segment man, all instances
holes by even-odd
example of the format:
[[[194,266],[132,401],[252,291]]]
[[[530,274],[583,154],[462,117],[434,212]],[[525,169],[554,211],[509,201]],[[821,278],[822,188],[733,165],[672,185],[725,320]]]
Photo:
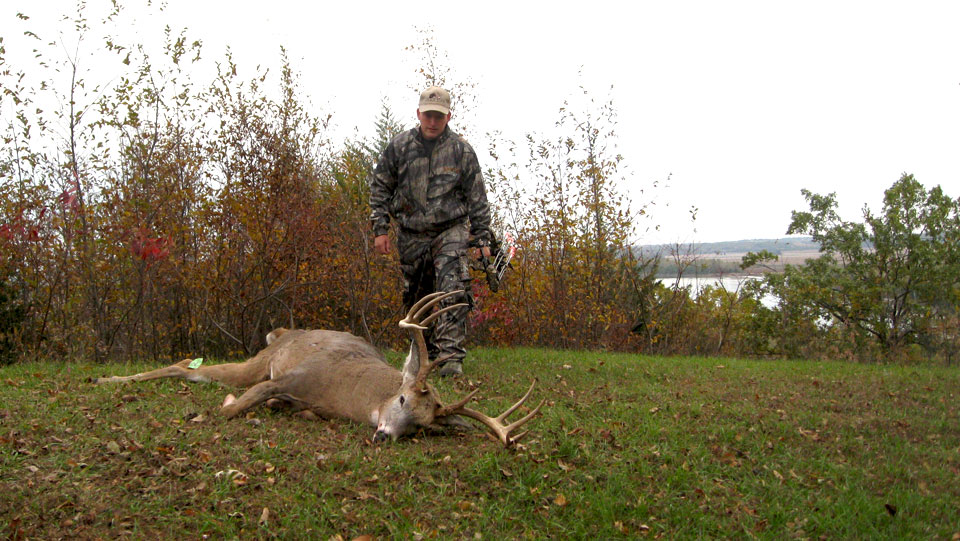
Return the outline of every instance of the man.
[[[477,157],[470,144],[450,129],[450,94],[442,88],[430,87],[421,94],[417,114],[419,126],[396,136],[386,147],[369,181],[371,214],[375,248],[380,254],[388,254],[391,248],[388,233],[391,219],[397,223],[397,245],[404,282],[403,302],[407,310],[420,298],[435,291],[453,291],[462,289],[467,293],[446,300],[444,305],[471,301],[468,250],[470,245],[479,247],[485,256],[490,256],[490,216],[485,187]],[[438,319],[427,339],[431,359],[448,358],[438,369],[441,376],[462,375],[467,307],[446,313]]]

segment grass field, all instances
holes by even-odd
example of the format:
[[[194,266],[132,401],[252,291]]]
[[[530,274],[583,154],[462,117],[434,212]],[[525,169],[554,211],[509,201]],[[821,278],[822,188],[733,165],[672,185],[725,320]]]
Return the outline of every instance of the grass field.
[[[262,408],[242,419],[226,420],[217,414],[225,388],[171,380],[100,386],[88,382],[92,376],[133,373],[156,365],[23,364],[0,369],[0,533],[11,538],[221,538],[352,539],[359,537],[416,539],[613,538],[909,538],[960,539],[960,370],[943,368],[691,358],[653,358],[617,354],[485,349],[471,353],[467,380],[438,382],[440,394],[450,400],[482,382],[476,408],[494,414],[521,395],[533,377],[540,381],[532,399],[548,401],[522,445],[508,450],[482,432],[430,434],[379,446],[371,444],[372,428],[341,421],[310,421]]]

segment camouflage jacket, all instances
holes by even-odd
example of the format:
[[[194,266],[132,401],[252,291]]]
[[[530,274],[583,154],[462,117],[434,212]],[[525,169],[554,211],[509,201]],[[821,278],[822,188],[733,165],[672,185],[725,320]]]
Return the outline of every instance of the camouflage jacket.
[[[390,219],[394,218],[401,229],[418,233],[443,231],[453,225],[463,223],[469,219],[471,234],[476,245],[490,245],[490,215],[485,186],[477,157],[471,145],[448,127],[438,138],[431,154],[427,154],[418,126],[394,137],[386,147],[369,181],[370,193],[371,219],[374,236],[388,233]]]

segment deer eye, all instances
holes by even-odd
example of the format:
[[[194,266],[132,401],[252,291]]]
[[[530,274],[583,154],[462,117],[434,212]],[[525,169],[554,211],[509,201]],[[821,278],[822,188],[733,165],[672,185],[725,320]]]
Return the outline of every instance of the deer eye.
[[[404,405],[405,401],[405,397],[402,395],[400,395],[399,399],[399,403],[402,407]]]

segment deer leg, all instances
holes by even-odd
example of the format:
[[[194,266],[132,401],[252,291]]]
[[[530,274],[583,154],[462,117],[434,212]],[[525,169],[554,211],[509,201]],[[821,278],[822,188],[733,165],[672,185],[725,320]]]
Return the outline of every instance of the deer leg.
[[[101,377],[94,380],[95,383],[120,382],[124,382],[131,381],[136,382],[162,378],[180,378],[187,379],[188,371],[185,367],[192,360],[186,359],[173,365],[145,372],[127,376],[123,376]]]
[[[185,359],[173,365],[158,369],[128,376],[118,376],[98,378],[95,383],[110,383],[130,381],[136,382],[164,378],[179,378],[194,382],[209,382],[214,381],[231,386],[242,387],[249,387],[259,382],[269,378],[269,371],[264,362],[256,362],[252,359],[241,363],[227,363],[216,365],[203,365],[194,370],[187,367],[191,359]]]
[[[225,397],[220,412],[228,418],[234,417],[262,403],[277,399],[288,403],[295,409],[300,410],[307,409],[307,404],[287,394],[288,386],[282,380],[267,380],[252,386],[237,398],[230,394]]]
[[[291,411],[292,415],[308,420],[317,420],[321,418],[309,409],[302,409],[306,406],[299,402],[291,402],[283,398],[270,398],[264,402],[264,405],[274,411]],[[224,405],[227,405],[228,398],[234,395],[229,395],[225,398]]]

